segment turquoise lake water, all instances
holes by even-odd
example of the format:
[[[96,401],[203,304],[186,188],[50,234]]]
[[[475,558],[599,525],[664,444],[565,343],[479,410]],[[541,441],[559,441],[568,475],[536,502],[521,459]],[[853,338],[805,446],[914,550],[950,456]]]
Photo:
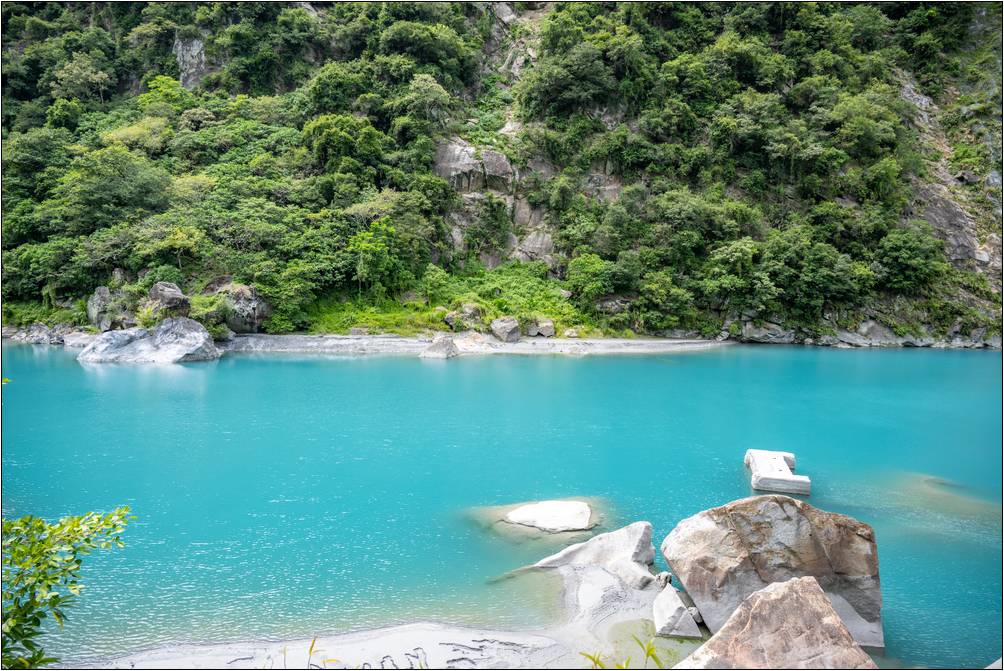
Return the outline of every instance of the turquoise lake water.
[[[5,346],[3,405],[3,515],[55,517],[129,504],[138,517],[125,534],[126,549],[86,559],[83,596],[47,648],[68,660],[101,658],[160,644],[299,637],[424,618],[512,627],[545,621],[547,600],[489,580],[555,550],[541,542],[514,543],[483,531],[466,514],[472,507],[568,496],[599,496],[609,504],[607,529],[644,518],[654,524],[656,547],[681,518],[752,493],[742,456],[748,447],[791,450],[813,482],[812,505],[867,521],[876,529],[882,580],[887,654],[896,663],[927,666],[983,666],[1002,654],[1001,352],[867,351],[748,346],[666,356],[465,358],[446,362],[411,359],[229,355],[218,362],[164,367],[84,366],[58,347]]]

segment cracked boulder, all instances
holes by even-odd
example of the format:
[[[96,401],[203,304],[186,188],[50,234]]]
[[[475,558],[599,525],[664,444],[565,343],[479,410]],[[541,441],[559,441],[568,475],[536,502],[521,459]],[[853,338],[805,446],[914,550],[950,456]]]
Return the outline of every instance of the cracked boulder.
[[[877,649],[884,647],[881,611],[882,606],[877,549],[874,532],[870,526],[847,516],[820,510],[802,501],[782,495],[765,495],[742,499],[699,513],[680,522],[662,543],[661,551],[671,569],[697,607],[711,632],[720,630],[733,612],[750,595],[773,583],[808,576],[815,578],[859,645]]]
[[[813,577],[803,577],[770,584],[747,597],[731,615],[717,633],[700,648],[674,667],[682,669],[872,669],[879,668],[856,642]]]

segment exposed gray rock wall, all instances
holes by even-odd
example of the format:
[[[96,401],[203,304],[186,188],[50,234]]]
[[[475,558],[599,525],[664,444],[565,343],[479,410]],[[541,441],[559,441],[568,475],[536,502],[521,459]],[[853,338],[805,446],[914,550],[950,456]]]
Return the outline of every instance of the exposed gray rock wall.
[[[207,62],[204,39],[200,37],[190,37],[184,38],[179,35],[175,39],[172,49],[179,68],[181,85],[188,89],[195,88],[212,69]]]
[[[909,216],[919,216],[929,223],[937,236],[943,240],[947,257],[956,268],[975,270],[985,275],[992,286],[1000,292],[1002,285],[1002,242],[999,230],[987,236],[981,242],[977,221],[966,205],[966,198],[959,194],[957,186],[971,179],[965,174],[954,175],[949,167],[947,158],[953,151],[938,120],[941,112],[937,104],[920,90],[915,80],[905,72],[898,72],[901,83],[900,96],[915,107],[914,123],[924,142],[936,150],[937,158],[930,163],[930,175],[926,179],[914,181],[915,201],[910,205]],[[986,179],[992,182],[992,175],[988,175]],[[1000,217],[998,213],[998,229],[1000,225]]]

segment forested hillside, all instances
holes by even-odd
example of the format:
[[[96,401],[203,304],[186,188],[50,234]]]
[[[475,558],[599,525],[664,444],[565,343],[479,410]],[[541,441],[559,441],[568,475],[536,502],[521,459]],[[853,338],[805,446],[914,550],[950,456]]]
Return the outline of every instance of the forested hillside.
[[[560,332],[754,334],[785,331],[813,339],[873,319],[900,335],[999,334],[1001,273],[1001,5],[944,3],[831,4],[655,3],[93,3],[3,3],[3,291],[5,324],[87,322],[86,299],[104,285],[123,325],[156,319],[144,302],[154,282],[171,281],[192,297],[191,314],[222,338],[226,304],[218,289],[229,281],[248,286],[270,306],[262,327],[269,332],[448,329],[443,313],[469,306],[453,327],[478,326],[495,315],[554,319]]]

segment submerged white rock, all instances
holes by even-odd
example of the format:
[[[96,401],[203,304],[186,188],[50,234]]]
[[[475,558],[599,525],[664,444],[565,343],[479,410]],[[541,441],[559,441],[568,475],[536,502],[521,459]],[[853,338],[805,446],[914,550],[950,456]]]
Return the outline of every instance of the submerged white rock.
[[[592,528],[595,524],[590,506],[583,501],[549,500],[519,506],[506,514],[504,520],[509,523],[532,527],[551,533],[586,530]]]

